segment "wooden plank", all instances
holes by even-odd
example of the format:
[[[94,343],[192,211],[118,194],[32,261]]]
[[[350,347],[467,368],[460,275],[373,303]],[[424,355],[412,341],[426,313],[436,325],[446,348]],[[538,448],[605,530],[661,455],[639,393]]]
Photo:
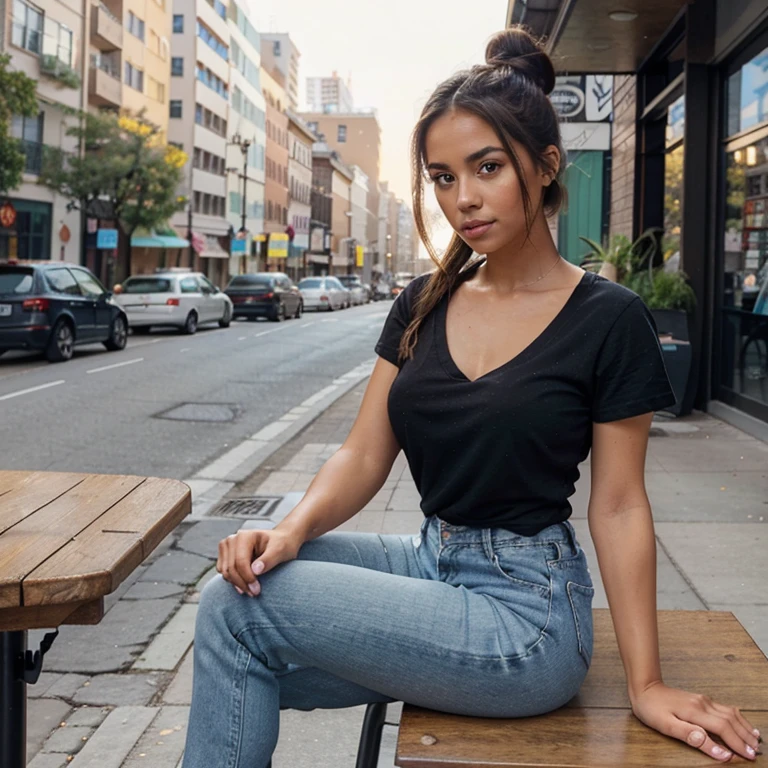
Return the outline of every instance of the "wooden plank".
[[[658,611],[658,619],[663,678],[670,686],[693,690],[706,694],[723,703],[754,710],[768,709],[768,661],[747,632],[730,612],[698,611]],[[581,690],[568,706],[617,708],[629,707],[624,670],[620,658],[609,610],[597,608],[594,612],[595,640],[592,665]]]
[[[0,609],[0,631],[15,631],[33,629],[53,628],[66,624],[91,625],[99,623],[104,614],[104,602],[102,598],[94,601],[48,606],[17,607]]]
[[[442,714],[405,705],[400,723],[395,764],[404,768],[547,768],[710,768],[715,764],[712,758],[676,740],[664,736],[642,724],[628,709],[587,708],[583,709],[561,709],[544,716],[507,720],[473,718]],[[744,716],[764,733],[768,727],[768,711],[744,711]],[[728,765],[748,764],[746,760],[734,757]]]
[[[19,522],[0,537],[0,608],[21,605],[20,584],[26,576],[75,537],[109,509],[145,480],[141,477],[91,475],[64,494]],[[45,479],[40,484],[45,485]]]
[[[7,530],[72,489],[86,478],[87,474],[67,473],[0,471],[0,535]]]
[[[48,604],[89,599],[111,593],[137,567],[191,509],[191,493],[186,485],[175,480],[148,478],[26,577],[23,583],[23,605]]]

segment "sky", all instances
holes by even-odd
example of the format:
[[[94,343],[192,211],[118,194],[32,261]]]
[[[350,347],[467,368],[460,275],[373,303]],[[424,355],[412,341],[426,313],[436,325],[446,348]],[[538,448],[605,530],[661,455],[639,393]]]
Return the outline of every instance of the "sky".
[[[288,32],[299,50],[300,103],[305,99],[305,79],[312,76],[328,76],[335,70],[345,81],[351,77],[351,91],[356,108],[375,107],[382,131],[382,180],[387,180],[397,196],[410,201],[409,137],[424,104],[436,85],[456,71],[483,61],[486,43],[493,34],[504,27],[507,0],[348,0],[242,0],[259,32]],[[450,232],[446,226],[434,230],[434,243],[440,247],[446,244]],[[434,209],[433,192],[428,188],[427,203]]]

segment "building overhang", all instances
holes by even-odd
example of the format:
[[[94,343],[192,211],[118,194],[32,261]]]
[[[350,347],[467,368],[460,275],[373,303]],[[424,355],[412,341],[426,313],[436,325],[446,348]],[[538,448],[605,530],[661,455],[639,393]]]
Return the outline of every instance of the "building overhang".
[[[545,38],[545,49],[552,59],[557,73],[619,74],[636,72],[668,29],[692,0],[508,0],[506,25],[524,24],[537,36]]]

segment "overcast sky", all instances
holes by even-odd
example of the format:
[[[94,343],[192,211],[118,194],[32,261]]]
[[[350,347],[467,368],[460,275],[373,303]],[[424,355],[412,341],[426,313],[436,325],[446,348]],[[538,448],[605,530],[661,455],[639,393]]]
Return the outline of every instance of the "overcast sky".
[[[482,62],[486,43],[495,32],[503,28],[507,0],[351,0],[244,0],[251,10],[254,23],[260,32],[288,32],[300,51],[300,101],[305,99],[305,78],[312,76],[329,76],[334,70],[346,80],[349,76],[355,107],[376,107],[382,132],[382,177],[398,197],[410,200],[410,176],[408,150],[410,133],[426,100],[436,85],[455,71]],[[428,189],[428,202],[433,193]]]

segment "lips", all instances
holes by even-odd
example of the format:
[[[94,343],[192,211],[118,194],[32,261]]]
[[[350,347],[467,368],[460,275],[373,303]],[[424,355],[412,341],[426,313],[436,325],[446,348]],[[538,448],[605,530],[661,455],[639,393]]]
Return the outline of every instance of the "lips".
[[[466,238],[476,238],[486,234],[492,226],[494,222],[490,221],[471,220],[471,221],[465,223],[462,227],[462,232]]]

